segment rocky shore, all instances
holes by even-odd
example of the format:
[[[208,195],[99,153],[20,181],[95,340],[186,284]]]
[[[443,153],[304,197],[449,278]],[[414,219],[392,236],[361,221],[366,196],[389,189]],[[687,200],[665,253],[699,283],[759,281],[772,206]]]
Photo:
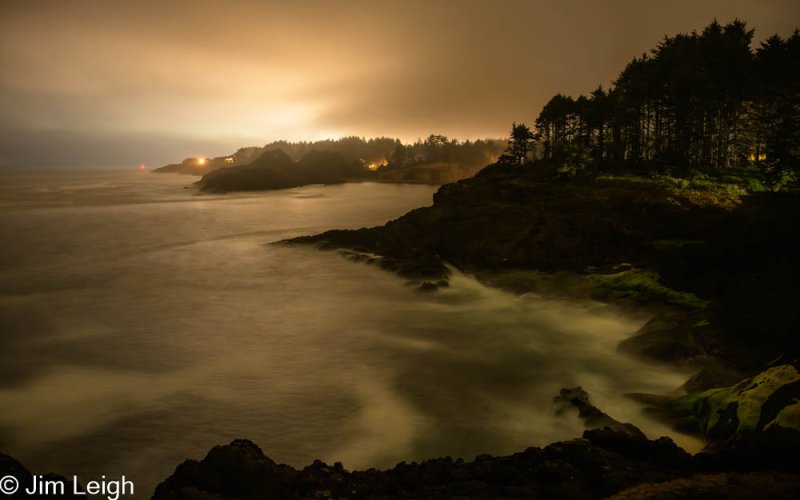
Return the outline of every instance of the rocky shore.
[[[207,498],[477,498],[603,498],[616,495],[622,498],[752,498],[753,494],[774,498],[796,498],[800,493],[800,458],[794,451],[800,442],[793,433],[777,428],[747,436],[721,452],[690,455],[665,437],[650,441],[635,425],[617,421],[592,404],[588,394],[580,388],[563,389],[555,399],[559,412],[577,411],[588,428],[580,439],[554,443],[543,448],[532,447],[510,456],[479,456],[470,461],[445,457],[417,463],[401,463],[389,470],[348,471],[339,462],[331,465],[318,461],[300,470],[273,461],[255,444],[246,440],[237,440],[225,446],[217,446],[201,461],[189,460],[180,465],[173,474],[157,487],[153,498],[163,500]]]
[[[416,209],[380,227],[331,231],[286,242],[343,250],[348,257],[379,265],[431,290],[446,283],[449,264],[489,284],[519,293],[531,292],[593,298],[648,313],[654,318],[624,347],[637,354],[670,361],[695,363],[710,381],[694,380],[694,389],[732,383],[777,363],[791,363],[800,358],[800,342],[793,330],[800,321],[800,313],[793,303],[798,294],[800,244],[794,236],[800,225],[800,196],[793,193],[751,193],[735,182],[689,181],[677,179],[599,176],[561,179],[549,165],[520,167],[497,164],[485,168],[472,178],[442,186],[434,196],[432,206]]]
[[[680,448],[668,437],[650,440],[635,425],[618,421],[595,406],[581,387],[563,389],[553,400],[558,414],[576,411],[587,429],[579,439],[554,443],[542,448],[532,447],[509,456],[481,455],[470,461],[448,457],[410,463],[403,462],[388,470],[347,471],[339,462],[329,465],[318,460],[301,470],[272,461],[254,442],[238,439],[228,445],[215,447],[201,460],[188,460],[178,466],[173,474],[158,486],[152,498],[162,500],[203,499],[207,498],[352,499],[414,498],[419,499],[462,498],[561,498],[574,499],[615,498],[628,499],[659,498],[779,498],[792,499],[800,496],[800,456],[796,452],[800,443],[800,434],[796,430],[800,397],[800,375],[792,366],[784,365],[732,386],[669,402],[686,421],[705,431],[713,447],[707,452],[691,455]]]
[[[577,411],[587,428],[581,438],[500,457],[480,456],[472,460],[438,458],[384,470],[348,471],[340,464],[329,465],[318,461],[300,470],[273,461],[251,441],[241,440],[213,448],[204,459],[184,461],[155,491],[155,499],[250,498],[800,498],[800,404],[799,341],[795,331],[800,311],[795,305],[800,279],[800,242],[794,237],[800,227],[800,198],[796,194],[755,193],[734,182],[605,176],[563,179],[549,166],[519,167],[493,164],[472,178],[440,187],[430,207],[419,208],[381,227],[331,231],[282,243],[309,244],[341,252],[347,258],[393,271],[428,293],[448,285],[449,266],[474,275],[486,284],[519,293],[530,292],[601,300],[652,317],[639,332],[619,346],[634,355],[695,367],[697,374],[685,383],[681,397],[646,394],[632,395],[677,429],[702,435],[708,444],[706,452],[691,456],[667,438],[651,440],[632,424],[620,422],[594,406],[582,388],[564,389],[555,400],[559,412]],[[9,457],[1,456],[0,475],[25,468]]]
[[[444,186],[434,195],[433,206],[417,209],[380,227],[331,232],[287,241],[338,250],[352,259],[380,265],[430,291],[447,284],[448,264],[475,276],[488,284],[518,293],[532,292],[573,297],[598,299],[652,316],[642,329],[619,346],[634,355],[691,366],[697,372],[682,388],[687,396],[631,395],[651,407],[650,411],[680,429],[704,436],[712,453],[690,459],[692,463],[716,464],[716,471],[739,471],[734,464],[750,463],[774,472],[795,458],[800,432],[800,342],[795,332],[800,316],[793,303],[798,294],[800,245],[794,236],[800,227],[800,197],[795,193],[753,192],[738,179],[697,180],[608,176],[564,179],[550,166],[517,167],[497,164],[488,167],[472,178]],[[721,477],[707,476],[706,485],[720,485]],[[656,495],[655,490],[637,489],[642,496]],[[590,432],[583,438],[593,444]]]
[[[587,393],[578,387],[564,389],[554,398],[558,414],[576,411],[587,427],[581,438],[551,444],[543,448],[533,447],[509,456],[481,455],[469,461],[447,457],[409,463],[401,463],[390,469],[349,471],[339,463],[329,465],[318,460],[300,470],[271,460],[254,442],[243,439],[212,448],[202,460],[186,460],[156,488],[152,498],[158,500],[223,499],[373,499],[396,498],[430,499],[453,498],[564,498],[569,499],[618,498],[797,498],[800,493],[800,457],[795,451],[800,444],[795,433],[780,427],[770,426],[757,433],[743,434],[727,448],[691,456],[666,437],[650,440],[635,425],[620,422],[593,405]],[[0,454],[0,476],[14,475],[25,489],[31,485],[33,474],[11,457]],[[66,491],[72,491],[72,485],[63,477],[48,473],[44,479],[63,483]],[[9,498],[31,498],[18,493]],[[54,496],[40,495],[33,498],[50,498]]]
[[[580,499],[603,498],[618,494],[625,498],[646,498],[628,490],[638,485],[658,485],[664,494],[693,483],[693,493],[706,498],[747,498],[741,493],[757,491],[770,498],[795,498],[800,492],[800,478],[793,474],[798,462],[757,461],[751,453],[707,454],[690,456],[667,438],[652,440],[606,429],[586,431],[580,439],[552,444],[544,448],[530,448],[514,455],[501,457],[479,456],[469,462],[447,457],[416,463],[401,463],[389,470],[348,471],[338,463],[331,465],[318,461],[300,470],[272,461],[252,441],[240,440],[213,448],[202,461],[185,461],[155,490],[154,499],[253,498],[566,498]],[[726,480],[720,485],[719,474],[724,472]],[[683,483],[669,484],[683,478]]]

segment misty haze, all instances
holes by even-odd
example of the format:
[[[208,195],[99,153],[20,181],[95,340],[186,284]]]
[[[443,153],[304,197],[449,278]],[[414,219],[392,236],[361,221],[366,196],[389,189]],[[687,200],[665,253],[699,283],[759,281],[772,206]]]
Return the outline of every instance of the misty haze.
[[[196,499],[211,498],[794,498],[800,497],[800,343],[798,337],[800,174],[800,7],[793,1],[561,2],[185,2],[7,2],[0,7],[0,467],[0,493],[10,498]]]
[[[625,392],[659,392],[678,386],[687,373],[636,361],[616,353],[615,344],[641,326],[642,320],[613,313],[594,303],[518,297],[484,287],[468,276],[455,275],[450,288],[432,297],[417,293],[389,273],[347,261],[337,254],[272,245],[268,242],[337,227],[373,226],[429,202],[434,187],[370,183],[305,188],[261,196],[199,198],[183,189],[184,179],[133,172],[8,177],[3,198],[19,197],[5,206],[1,224],[18,236],[3,247],[2,260],[13,265],[3,279],[3,304],[4,333],[2,411],[3,450],[48,470],[73,470],[81,475],[126,473],[150,490],[186,456],[202,454],[212,444],[245,435],[267,447],[274,459],[301,467],[317,458],[354,468],[389,467],[400,461],[446,455],[504,454],[581,434],[581,424],[576,418],[555,418],[550,401],[562,386],[582,384],[619,417],[641,421],[636,405],[624,398]],[[641,377],[632,381],[626,374],[634,369]],[[653,422],[653,432],[667,432]]]

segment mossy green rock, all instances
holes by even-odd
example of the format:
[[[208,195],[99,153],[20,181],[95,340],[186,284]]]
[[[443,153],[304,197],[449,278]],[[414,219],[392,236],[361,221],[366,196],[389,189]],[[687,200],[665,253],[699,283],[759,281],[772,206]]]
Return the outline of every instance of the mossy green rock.
[[[773,426],[800,431],[800,373],[791,365],[781,365],[770,369],[730,387],[712,389],[680,398],[669,403],[669,410],[680,418],[685,426],[694,427],[705,435],[711,443],[718,443],[744,434],[770,430]]]
[[[592,274],[587,277],[588,281],[596,287],[598,293],[603,297],[614,299],[632,299],[638,302],[649,303],[671,304],[688,309],[702,309],[708,304],[691,293],[674,290],[665,286],[659,282],[659,274],[653,271],[637,269],[629,269],[624,271],[608,274]]]

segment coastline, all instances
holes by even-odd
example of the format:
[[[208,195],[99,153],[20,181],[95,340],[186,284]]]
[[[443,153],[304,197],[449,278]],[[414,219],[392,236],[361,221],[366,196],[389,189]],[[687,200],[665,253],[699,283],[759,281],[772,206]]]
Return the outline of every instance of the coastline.
[[[606,262],[574,262],[564,270],[552,263],[545,272],[504,263],[496,258],[524,241],[522,237],[494,252],[478,243],[453,261],[436,252],[454,223],[448,216],[470,220],[488,205],[493,216],[530,197],[524,182],[515,184],[516,193],[506,191],[505,179],[499,185],[502,196],[498,205],[494,185],[462,213],[460,201],[447,198],[453,190],[462,200],[472,198],[471,186],[445,185],[434,197],[434,206],[416,209],[382,227],[349,231],[331,231],[320,236],[302,237],[292,241],[340,251],[347,258],[377,265],[413,282],[425,292],[447,286],[447,265],[453,265],[491,287],[520,294],[529,293],[573,299],[599,300],[629,314],[653,316],[628,347],[649,347],[638,354],[673,363],[711,363],[726,359],[715,351],[717,338],[706,338],[710,345],[692,345],[698,335],[713,332],[710,324],[699,324],[711,317],[707,298],[665,285],[672,277],[638,265],[635,258],[613,264],[614,256]],[[653,441],[590,428],[581,440],[560,442],[507,457],[482,457],[471,462],[443,459],[403,465],[388,470],[351,472],[317,462],[302,471],[279,465],[278,476],[263,468],[253,477],[253,496],[260,496],[273,482],[290,481],[286,496],[303,498],[338,490],[337,496],[434,498],[443,494],[468,494],[489,497],[540,494],[592,497],[620,493],[643,482],[667,484],[699,474],[734,474],[735,481],[746,482],[753,471],[783,475],[783,451],[770,449],[768,458],[750,453],[752,448],[725,448],[726,455],[701,453],[689,459],[689,465],[664,465],[665,455],[688,455],[685,451],[673,452],[676,447],[670,439]],[[201,474],[182,475],[186,470],[180,467],[169,483],[179,488],[168,494],[162,487],[161,498],[196,498],[208,493],[235,498],[239,493],[205,481],[216,474],[250,474],[245,463],[269,460],[260,451],[253,456],[251,446],[233,442],[224,461],[215,462]],[[738,382],[744,377],[727,374],[726,382],[712,381],[709,376],[691,378],[687,393]],[[505,475],[496,468],[511,467],[527,484],[515,484],[516,490],[499,489]],[[506,234],[502,222],[489,237],[470,224],[461,228],[479,240]],[[564,198],[556,205],[552,195],[540,202],[556,212],[576,199]],[[574,245],[557,232],[565,227],[557,224],[541,237]],[[623,457],[607,469],[598,469],[591,462],[607,456]],[[609,482],[602,474],[632,473],[639,474],[620,483]],[[666,401],[653,395],[638,395],[642,403],[657,406]],[[609,191],[596,190],[585,201],[591,207]],[[426,479],[430,467],[447,471],[437,479]],[[389,484],[394,488],[405,473],[412,477],[398,489],[383,489]],[[476,258],[473,248],[488,250],[486,262]],[[547,180],[533,188],[542,197],[551,181]],[[564,262],[560,251],[551,251],[546,258]],[[698,330],[675,339],[689,325]],[[610,247],[601,245],[594,248],[602,257]],[[544,217],[550,214],[528,211],[527,217]],[[591,216],[579,223],[592,225],[595,212]],[[594,257],[594,252],[580,253],[581,258]],[[564,193],[564,180],[554,196]],[[477,243],[461,240],[455,247]],[[243,462],[236,458],[243,452],[249,457]],[[634,191],[623,187],[622,194],[628,196]],[[525,475],[540,468],[543,472],[533,476]],[[593,184],[583,182],[577,193]],[[344,488],[364,493],[348,495]],[[441,209],[444,203],[446,213],[430,214]],[[511,220],[512,233],[519,220]],[[651,455],[638,455],[644,447]],[[480,180],[474,188],[486,189]],[[568,212],[560,217],[575,217]],[[649,208],[649,199],[641,203]],[[611,199],[612,210],[618,210]]]
[[[490,286],[518,294],[535,293],[550,297],[598,300],[628,313],[649,317],[644,326],[618,347],[636,357],[693,369],[697,372],[672,394],[630,394],[675,429],[704,437],[707,449],[691,456],[668,438],[649,440],[634,427],[609,426],[604,413],[591,404],[583,437],[503,457],[479,456],[472,462],[443,458],[398,465],[394,469],[347,472],[340,464],[330,466],[318,461],[300,471],[271,461],[249,440],[214,448],[202,462],[186,461],[156,491],[155,498],[192,498],[188,491],[202,491],[225,497],[256,497],[268,492],[284,498],[437,498],[462,495],[485,498],[547,496],[582,498],[617,495],[622,499],[663,495],[712,494],[734,497],[748,490],[788,498],[800,492],[796,452],[799,432],[786,423],[797,388],[797,370],[790,365],[765,364],[763,351],[749,352],[736,342],[748,341],[728,332],[720,316],[731,311],[728,296],[710,294],[694,286],[710,276],[717,280],[731,261],[696,277],[696,265],[731,241],[744,241],[741,254],[761,259],[747,247],[754,242],[742,236],[781,212],[798,201],[792,197],[758,198],[734,186],[679,190],[660,181],[629,179],[554,179],[547,170],[513,170],[510,166],[492,165],[472,178],[440,187],[432,206],[416,209],[380,227],[335,231],[279,242],[339,251],[345,258],[391,271],[426,293],[449,286],[450,265]],[[772,418],[756,422],[736,419],[739,404],[744,408],[762,405]],[[220,472],[249,475],[251,484],[245,492],[226,482]],[[792,220],[772,228],[766,238],[779,239],[794,227]],[[764,290],[746,290],[745,298]]]
[[[796,226],[794,218],[784,218],[788,207],[799,206],[797,197],[770,193],[763,197],[733,185],[709,183],[676,187],[670,179],[604,178],[560,179],[545,165],[522,167],[491,165],[472,178],[442,186],[434,196],[434,205],[417,209],[379,227],[334,231],[287,240],[283,244],[309,244],[322,249],[335,249],[351,260],[380,266],[428,292],[447,286],[447,264],[472,275],[485,284],[518,294],[533,292],[547,296],[599,300],[634,314],[651,316],[642,328],[618,347],[640,358],[692,369],[696,373],[670,395],[636,394],[635,398],[665,418],[664,405],[678,396],[736,384],[771,367],[790,362],[794,346],[791,337],[771,338],[771,344],[747,329],[774,312],[761,305],[775,297],[791,296],[794,285],[788,278],[797,268],[788,258],[792,244],[770,245],[776,261],[765,263],[761,241],[750,236],[754,231],[765,241],[783,242]],[[772,328],[787,329],[793,317],[789,308],[785,315],[771,320]],[[750,301],[757,315],[740,307],[741,301]],[[724,249],[735,257],[717,257]],[[708,264],[713,255],[720,262],[713,267]],[[725,438],[737,434],[735,425]]]

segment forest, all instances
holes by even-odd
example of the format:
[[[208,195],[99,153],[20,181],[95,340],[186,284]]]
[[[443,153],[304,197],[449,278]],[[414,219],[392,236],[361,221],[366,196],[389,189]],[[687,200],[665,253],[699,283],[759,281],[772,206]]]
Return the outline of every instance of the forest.
[[[784,183],[796,181],[800,163],[800,33],[796,30],[787,39],[774,34],[753,50],[754,31],[744,22],[737,20],[724,25],[714,21],[700,32],[665,37],[655,49],[630,61],[608,90],[600,86],[588,95],[575,98],[561,94],[553,96],[541,110],[532,129],[524,124],[513,124],[508,151],[500,158],[503,163],[526,163],[539,159],[569,165],[574,171],[595,170],[646,173],[655,171],[683,175],[693,172],[711,175],[735,167],[755,167],[767,178]]]
[[[505,141],[494,139],[484,139],[460,141],[436,134],[432,134],[424,139],[419,139],[413,143],[403,144],[399,139],[384,137],[366,139],[354,136],[310,142],[275,141],[264,146],[263,151],[282,150],[290,157],[297,161],[311,151],[337,153],[350,163],[354,162],[372,170],[392,170],[416,165],[434,163],[452,163],[466,165],[484,165],[495,161],[505,146]]]
[[[261,147],[243,147],[231,155],[212,158],[187,158],[182,163],[167,165],[154,171],[162,173],[180,173],[204,176],[198,184],[202,189],[221,192],[279,189],[317,183],[334,183],[368,179],[392,182],[405,182],[443,184],[472,176],[484,165],[495,162],[506,146],[506,140],[496,139],[458,141],[442,135],[430,135],[411,144],[404,144],[398,139],[382,137],[367,140],[356,136],[309,142],[276,141]]]

